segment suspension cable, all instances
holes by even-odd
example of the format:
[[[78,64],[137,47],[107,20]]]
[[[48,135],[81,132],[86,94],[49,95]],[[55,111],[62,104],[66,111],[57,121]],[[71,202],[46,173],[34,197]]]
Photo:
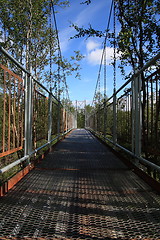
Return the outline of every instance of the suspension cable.
[[[106,60],[106,48],[105,46],[104,53],[104,102],[106,99],[106,90],[107,92],[106,87],[107,83],[106,85],[107,77],[107,72],[106,65],[107,67]]]
[[[54,22],[56,34],[58,47],[58,98],[60,101],[60,61],[62,64],[62,55],[61,50],[59,37],[57,24],[55,12],[54,7],[53,0],[51,0],[51,4],[53,15]],[[63,74],[64,82],[66,90],[66,92],[68,100],[70,99],[69,95],[68,88],[66,81],[66,77],[64,72],[64,68],[62,66]]]
[[[113,62],[114,70],[114,76],[113,80],[114,94],[116,91],[116,4],[115,0],[114,1],[114,20],[113,18],[114,24],[113,22],[114,26],[114,64]]]
[[[112,0],[111,7],[110,6],[110,11],[108,21],[106,32],[105,39],[103,43],[103,49],[101,59],[100,66],[99,70],[98,77],[95,89],[94,98],[93,96],[92,107],[93,105],[95,100],[97,89],[99,82],[99,78],[102,66],[105,53],[107,38],[108,38],[108,34],[111,18],[112,12],[114,0]]]
[[[52,86],[52,16],[51,7],[51,3],[50,5],[50,14],[49,18],[50,32],[50,41],[49,45],[50,51],[50,73],[49,77],[50,81],[50,90]]]

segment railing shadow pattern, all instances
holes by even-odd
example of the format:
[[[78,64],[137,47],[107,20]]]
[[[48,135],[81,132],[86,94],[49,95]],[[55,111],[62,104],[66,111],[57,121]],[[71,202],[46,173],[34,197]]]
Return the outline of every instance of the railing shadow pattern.
[[[56,149],[48,154],[45,160],[38,165],[35,170],[31,171],[19,184],[4,197],[0,199],[1,215],[0,236],[6,237],[10,236],[11,239],[72,239],[86,239],[90,240],[103,239],[131,239],[151,239],[158,240],[160,235],[159,222],[160,213],[159,212],[160,201],[159,196],[153,193],[149,187],[130,170],[111,152],[88,133],[83,130],[78,132],[74,130],[64,141],[57,145]],[[74,152],[72,145],[77,144]],[[89,149],[87,154],[85,148]],[[78,139],[76,142],[76,133]],[[98,145],[97,149],[93,148]]]

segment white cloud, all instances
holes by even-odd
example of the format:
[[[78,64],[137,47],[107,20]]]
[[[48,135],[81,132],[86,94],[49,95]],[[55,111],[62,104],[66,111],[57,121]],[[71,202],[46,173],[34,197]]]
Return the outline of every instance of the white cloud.
[[[92,40],[88,40],[90,41],[87,41],[86,48],[89,53],[91,51],[98,48],[99,46],[100,48],[100,43],[96,42]]]
[[[104,49],[100,48],[100,43],[99,43],[95,41],[91,40],[87,42],[86,47],[87,53],[86,58],[89,64],[94,65],[98,65],[102,62],[101,61],[103,50]],[[112,62],[114,54],[114,48],[110,47],[106,47],[106,64],[108,65]],[[121,55],[117,53],[116,52],[116,56],[117,58]],[[104,61],[101,63],[104,64]]]
[[[64,51],[68,50],[70,41],[69,39],[72,35],[74,30],[70,28],[65,28],[64,30],[59,33],[60,41],[60,45],[62,52],[66,52]]]
[[[89,52],[87,56],[87,60],[91,65],[95,65],[100,64],[100,62],[102,54],[102,49],[98,49],[100,48],[93,50]]]
[[[63,19],[64,25],[62,24],[63,27],[62,28],[59,33],[60,41],[62,52],[63,52],[67,51],[72,44],[73,43],[73,39],[72,41],[68,40],[75,35],[77,33],[73,27],[71,27],[67,26],[72,24],[71,23],[77,24],[80,27],[87,24],[87,28],[90,22],[95,16],[105,5],[106,4],[105,1],[102,1],[100,5],[100,3],[96,4],[96,8],[94,3],[88,6],[84,6],[83,10],[79,12],[79,13],[78,12],[79,7],[80,7],[79,3],[76,3],[76,2],[69,7],[71,8],[65,9],[67,15],[65,15]],[[57,22],[59,27],[59,22],[60,20],[61,23],[61,19]],[[77,16],[75,13],[78,13]]]

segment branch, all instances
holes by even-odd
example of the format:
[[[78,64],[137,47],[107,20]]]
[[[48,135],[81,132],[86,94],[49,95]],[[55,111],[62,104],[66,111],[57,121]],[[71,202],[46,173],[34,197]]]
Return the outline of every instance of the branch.
[[[101,31],[97,30],[96,30],[91,27],[91,26],[90,24],[88,29],[82,28],[84,27],[80,28],[76,25],[74,24],[73,24],[70,26],[75,28],[74,29],[79,33],[74,36],[69,38],[71,39],[78,38],[82,37],[87,36],[87,38],[95,36],[93,37],[104,37],[105,35],[106,34]]]
[[[81,2],[81,4],[85,4],[89,5],[91,2],[91,0],[86,0],[85,2]]]

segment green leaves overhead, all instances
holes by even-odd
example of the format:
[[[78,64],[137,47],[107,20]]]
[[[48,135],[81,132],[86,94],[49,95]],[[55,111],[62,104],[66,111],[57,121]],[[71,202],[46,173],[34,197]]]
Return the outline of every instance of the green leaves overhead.
[[[82,28],[84,27],[79,27],[75,24],[72,24],[71,27],[73,27],[78,33],[72,37],[71,38],[71,39],[76,38],[84,37],[87,36],[87,38],[90,37],[104,37],[105,35],[102,31],[93,29],[91,25],[90,24],[88,29]]]
[[[48,67],[52,64],[56,65],[57,63],[63,70],[63,71],[69,75],[75,73],[78,78],[80,66],[78,63],[83,57],[78,51],[74,53],[70,60],[66,59],[61,60],[58,53],[59,49],[56,31],[54,26],[53,17],[52,4],[63,8],[69,5],[69,1],[51,0],[0,0],[0,20],[1,28],[0,37],[1,45],[12,54],[12,56],[16,58],[16,60],[24,64],[27,69],[32,68],[33,74],[39,81],[51,81],[56,82],[59,77],[57,77],[59,73],[57,67],[55,67],[51,75],[51,71],[48,71]],[[62,76],[65,73],[61,73]]]
[[[122,69],[124,73],[123,66],[130,65],[134,71],[135,69],[140,68],[152,57],[156,54],[159,48],[160,36],[159,18],[160,4],[158,0],[115,0],[116,13],[118,29],[120,29],[116,37],[116,47],[121,56],[120,58],[121,62],[120,68]],[[106,31],[97,30],[91,25],[87,28],[79,26],[72,24],[72,26],[77,32],[73,38],[87,37],[103,37],[106,35]],[[90,4],[92,1],[86,1],[82,3]],[[114,41],[110,40],[112,46]]]
[[[18,53],[20,48],[23,55],[23,62],[25,62],[27,67],[28,55],[27,57],[28,51],[32,52],[31,53],[30,60],[34,69],[34,62],[46,57],[48,53],[49,32],[53,37],[54,33],[53,30],[50,29],[48,25],[49,5],[49,1],[40,0],[36,1],[28,0],[0,0],[1,9],[0,21],[2,25],[3,31],[1,37],[2,41],[2,45],[8,50],[12,50],[12,54],[18,61],[19,59]],[[33,61],[33,57],[37,56]]]
[[[157,15],[158,11],[158,0],[129,0],[131,1],[125,0],[116,0],[116,11],[119,22],[121,27],[117,40],[119,51],[121,51],[121,60],[124,65],[129,63],[133,69],[140,68],[157,52],[158,48],[158,39],[159,33],[158,35],[159,28]]]
[[[56,58],[56,63],[61,67],[62,67],[66,75],[68,75],[68,76],[73,74],[74,72],[75,74],[75,78],[81,79],[80,78],[80,73],[79,75],[80,66],[78,62],[82,60],[85,57],[79,52],[81,51],[74,51],[74,55],[70,57],[70,59],[63,58],[63,59]]]

